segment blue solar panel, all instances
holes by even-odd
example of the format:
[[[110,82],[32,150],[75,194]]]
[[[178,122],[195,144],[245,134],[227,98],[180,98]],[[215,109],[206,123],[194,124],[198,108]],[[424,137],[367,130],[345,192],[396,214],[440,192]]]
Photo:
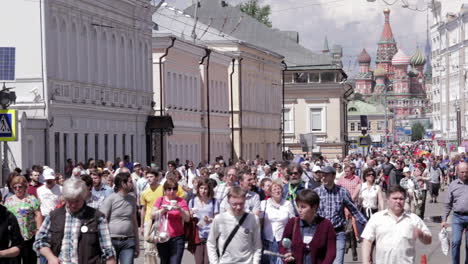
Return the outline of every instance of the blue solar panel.
[[[15,48],[13,47],[0,47],[0,81],[8,81],[15,80]]]

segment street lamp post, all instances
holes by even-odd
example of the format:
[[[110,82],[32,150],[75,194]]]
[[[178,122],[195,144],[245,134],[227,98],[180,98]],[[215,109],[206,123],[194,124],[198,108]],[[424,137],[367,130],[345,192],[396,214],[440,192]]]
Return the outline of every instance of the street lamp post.
[[[0,89],[0,103],[1,107],[5,110],[9,107],[11,103],[15,103],[16,99],[16,95],[15,92],[9,90],[12,88],[7,88],[3,82],[3,86],[1,91]],[[3,141],[3,152],[2,173],[2,185],[5,185],[7,176],[10,172],[8,164],[8,150],[7,141]]]

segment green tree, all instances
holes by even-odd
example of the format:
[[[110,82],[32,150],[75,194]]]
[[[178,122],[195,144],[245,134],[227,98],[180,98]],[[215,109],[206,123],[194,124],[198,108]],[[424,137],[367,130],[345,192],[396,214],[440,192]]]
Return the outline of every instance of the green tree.
[[[247,2],[240,4],[240,10],[245,13],[256,19],[260,22],[264,24],[269,27],[272,27],[272,24],[269,18],[269,16],[271,13],[271,9],[270,5],[260,6],[259,1],[260,0],[248,0]]]
[[[417,141],[423,139],[425,133],[425,129],[423,125],[422,124],[418,122],[418,123],[413,124],[411,128],[412,132],[411,139],[413,141]]]
[[[353,100],[358,101],[364,101],[364,98],[362,94],[360,93],[354,93],[354,95]]]

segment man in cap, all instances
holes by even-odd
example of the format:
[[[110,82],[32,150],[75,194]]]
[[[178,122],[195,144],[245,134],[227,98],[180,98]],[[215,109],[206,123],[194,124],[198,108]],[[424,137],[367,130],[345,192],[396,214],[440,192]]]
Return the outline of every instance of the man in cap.
[[[312,177],[310,181],[309,180],[309,185],[311,189],[314,189],[322,185],[322,179],[323,175],[321,167],[315,164],[312,170]]]
[[[336,170],[330,166],[326,166],[321,171],[323,175],[322,181],[323,185],[313,190],[320,196],[320,205],[317,214],[331,221],[334,227],[336,234],[336,256],[334,264],[342,264],[344,260],[345,246],[346,239],[345,228],[347,221],[345,217],[344,208],[347,208],[357,221],[363,225],[367,223],[366,219],[358,209],[354,203],[348,190],[341,186],[335,184],[334,179],[335,181]],[[357,256],[353,256],[353,259],[357,260]]]
[[[54,170],[50,168],[46,167],[43,172],[44,180],[45,180],[45,184],[37,189],[37,196],[40,202],[40,207],[41,213],[44,217],[48,216],[51,211],[54,210],[57,205],[61,202],[62,198],[62,187],[56,183]]]

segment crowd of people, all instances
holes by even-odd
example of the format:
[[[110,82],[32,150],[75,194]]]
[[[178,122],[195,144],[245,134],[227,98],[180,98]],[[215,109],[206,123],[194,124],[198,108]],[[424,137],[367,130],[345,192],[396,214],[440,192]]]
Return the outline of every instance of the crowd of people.
[[[289,161],[267,161],[259,158],[227,164],[220,156],[213,163],[203,162],[197,165],[192,161],[168,161],[166,170],[153,164],[147,168],[127,157],[114,163],[90,160],[85,164],[74,164],[70,159],[61,174],[46,166],[34,166],[24,172],[16,168],[8,177],[6,186],[1,190],[0,221],[0,263],[113,263],[132,264],[141,252],[144,256],[144,263],[181,264],[186,249],[192,254],[196,264],[217,263],[331,263],[342,264],[350,249],[353,260],[358,261],[358,243],[362,245],[361,260],[365,263],[415,263],[415,240],[429,245],[433,239],[424,221],[426,202],[438,203],[439,190],[448,186],[449,196],[445,218],[442,227],[446,226],[448,217],[453,210],[453,233],[452,257],[453,263],[458,263],[462,232],[468,225],[468,167],[464,153],[450,158],[430,154],[418,155],[421,149],[427,150],[430,146],[416,144],[411,146],[397,146],[387,149],[376,149],[366,156],[356,154],[328,159],[322,156],[315,158],[306,157]],[[140,238],[145,242],[140,249]]]

